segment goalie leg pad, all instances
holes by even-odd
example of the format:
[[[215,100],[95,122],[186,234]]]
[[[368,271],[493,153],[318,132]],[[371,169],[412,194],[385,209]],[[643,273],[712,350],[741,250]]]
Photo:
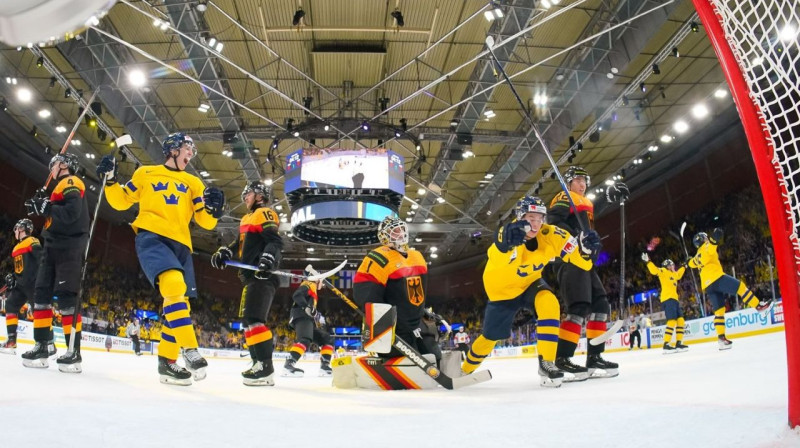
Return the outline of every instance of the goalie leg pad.
[[[339,388],[358,388],[378,390],[435,389],[439,387],[438,383],[406,357],[384,358],[363,356],[359,357],[347,356],[333,360],[331,364],[333,371],[333,386]],[[431,362],[436,362],[432,354],[425,354],[424,357]]]
[[[396,308],[389,304],[377,303],[365,303],[365,310],[363,340],[363,347],[365,351],[379,353],[390,353],[394,339],[397,316]]]

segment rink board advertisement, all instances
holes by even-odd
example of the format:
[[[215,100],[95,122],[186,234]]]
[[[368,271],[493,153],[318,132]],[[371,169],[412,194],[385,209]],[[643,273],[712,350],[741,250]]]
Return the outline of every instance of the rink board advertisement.
[[[290,153],[286,158],[284,188],[286,194],[300,188],[321,188],[390,189],[404,195],[404,159],[394,152],[383,148],[357,149],[335,149],[305,148]]]

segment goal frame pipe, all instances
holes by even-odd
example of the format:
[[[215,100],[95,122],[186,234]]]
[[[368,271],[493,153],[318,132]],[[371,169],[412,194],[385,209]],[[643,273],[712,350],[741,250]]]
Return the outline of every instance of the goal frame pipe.
[[[758,105],[749,96],[750,90],[732,50],[727,41],[721,22],[710,0],[692,0],[720,63],[745,131],[761,188],[771,233],[780,284],[784,319],[787,356],[788,384],[788,424],[793,428],[800,425],[800,306],[798,300],[800,284],[797,255],[791,241],[791,236],[794,231],[791,225],[791,219],[787,215],[791,213],[783,199],[785,191],[778,176],[782,176],[781,167],[773,164],[774,151],[767,139],[768,128],[761,118],[762,114]]]

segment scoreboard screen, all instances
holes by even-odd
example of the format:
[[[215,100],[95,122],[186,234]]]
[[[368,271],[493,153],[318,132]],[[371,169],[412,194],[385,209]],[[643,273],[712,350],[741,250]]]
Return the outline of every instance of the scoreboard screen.
[[[405,194],[404,169],[404,159],[394,152],[384,148],[366,149],[333,149],[305,148],[289,154],[286,159],[285,194],[301,188],[322,189],[380,189],[391,190],[401,194]]]

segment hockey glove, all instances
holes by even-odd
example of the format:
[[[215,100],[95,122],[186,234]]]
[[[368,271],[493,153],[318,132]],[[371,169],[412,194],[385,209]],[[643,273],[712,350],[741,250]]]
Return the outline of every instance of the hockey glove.
[[[259,270],[255,274],[256,279],[266,279],[270,277],[270,272],[276,268],[276,260],[273,254],[268,252],[264,252],[260,257],[258,266]]]
[[[225,199],[223,191],[215,187],[209,187],[204,190],[203,196],[205,211],[217,219],[221,218],[224,212]]]
[[[312,306],[308,305],[310,306],[306,306],[304,309],[305,314],[313,320],[315,316],[316,312],[316,309]]]
[[[212,255],[211,260],[211,264],[213,268],[220,269],[224,269],[226,266],[226,262],[230,260],[233,255],[231,250],[227,246],[222,246]]]
[[[724,233],[723,229],[719,228],[715,228],[712,232],[710,239],[713,245],[714,244],[719,244],[722,238]]]
[[[16,280],[14,275],[12,274],[8,274],[5,278],[5,283],[8,289],[10,290],[16,287]]]
[[[113,156],[109,154],[103,157],[96,168],[96,172],[99,178],[105,178],[105,182],[106,186],[109,186],[115,184],[118,171],[118,166]]]
[[[496,247],[502,252],[507,252],[512,248],[524,244],[525,240],[524,240],[529,224],[525,221],[516,221],[505,225],[498,231],[496,239]]]
[[[512,328],[518,328],[523,326],[529,323],[531,323],[534,316],[532,310],[523,307],[516,313],[513,319],[512,324]]]
[[[645,252],[644,251],[641,255],[641,259],[646,263],[650,261],[649,255]]]
[[[602,248],[602,244],[598,233],[594,230],[590,230],[586,232],[581,231],[579,240],[582,253],[589,255],[599,252]]]

